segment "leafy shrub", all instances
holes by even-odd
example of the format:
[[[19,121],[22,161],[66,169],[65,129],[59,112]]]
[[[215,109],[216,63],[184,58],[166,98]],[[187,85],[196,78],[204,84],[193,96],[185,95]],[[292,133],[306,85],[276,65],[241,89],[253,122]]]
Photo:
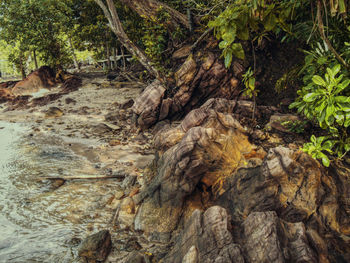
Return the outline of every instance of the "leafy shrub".
[[[220,40],[219,46],[223,51],[223,56],[225,60],[225,66],[229,67],[231,64],[233,56],[243,60],[246,57],[241,43],[236,40],[241,40],[245,41],[249,40],[254,41],[258,41],[258,46],[263,38],[267,38],[269,32],[273,32],[277,33],[281,30],[291,33],[292,26],[288,22],[295,14],[295,10],[302,2],[284,1],[273,3],[268,3],[262,0],[254,0],[242,1],[238,0],[227,7],[225,11],[220,14],[215,20],[209,22],[208,26],[214,29],[215,36]]]
[[[310,120],[317,123],[320,127],[328,132],[329,136],[317,138],[313,135],[311,143],[304,145],[304,150],[310,153],[313,157],[322,159],[323,165],[328,166],[330,162],[324,161],[325,157],[321,154],[325,149],[330,153],[335,153],[341,159],[350,149],[350,139],[347,134],[347,130],[350,125],[350,97],[348,97],[350,80],[342,74],[338,75],[342,67],[338,64],[331,68],[326,68],[326,72],[324,78],[318,75],[314,75],[311,82],[300,90],[298,92],[299,97],[295,102],[290,105],[290,108],[297,108],[298,112],[303,114]]]

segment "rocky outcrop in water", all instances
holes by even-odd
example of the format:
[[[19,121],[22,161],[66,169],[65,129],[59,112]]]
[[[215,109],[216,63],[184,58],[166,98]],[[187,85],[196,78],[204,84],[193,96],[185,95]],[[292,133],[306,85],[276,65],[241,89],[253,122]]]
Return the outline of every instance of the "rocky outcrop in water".
[[[81,244],[78,249],[78,252],[79,256],[85,260],[85,262],[91,263],[104,262],[111,250],[112,245],[111,240],[111,236],[108,230],[103,230],[95,234],[88,236]]]

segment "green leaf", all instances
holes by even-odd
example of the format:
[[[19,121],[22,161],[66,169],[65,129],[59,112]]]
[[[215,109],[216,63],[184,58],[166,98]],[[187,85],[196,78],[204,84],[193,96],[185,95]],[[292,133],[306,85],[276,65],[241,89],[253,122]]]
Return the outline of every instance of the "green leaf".
[[[234,43],[234,45],[233,43],[231,47],[232,51],[232,54],[236,57],[243,60],[245,59],[245,56],[244,51],[241,44],[239,43]]]
[[[329,167],[330,163],[330,162],[329,158],[325,155],[326,154],[320,153],[320,157],[324,166],[327,167]]]
[[[342,65],[339,64],[335,65],[332,69],[332,73],[334,74],[333,77],[335,76],[340,72],[341,66]]]
[[[232,50],[227,50],[225,57],[225,67],[228,68],[230,67],[232,60]]]
[[[273,14],[269,14],[264,22],[264,26],[267,31],[271,31],[276,27],[277,23],[277,19],[275,15]]]
[[[335,99],[336,102],[341,103],[350,103],[350,97],[344,96],[336,96]]]
[[[344,124],[345,129],[346,128],[350,126],[350,118],[347,118]]]
[[[315,145],[317,140],[315,135],[312,135],[310,139],[312,143],[313,142]]]
[[[333,124],[329,122],[329,121],[335,112],[335,107],[332,105],[331,105],[327,107],[326,110],[326,115],[325,120],[328,125]]]
[[[314,75],[312,79],[313,82],[318,85],[325,87],[328,85],[326,83],[323,79],[323,78],[317,75]]]
[[[237,30],[237,37],[241,40],[247,41],[249,38],[249,27],[247,26],[241,26],[243,27],[239,27]]]
[[[229,43],[226,41],[224,40],[219,43],[219,47],[220,49],[224,49],[228,47]]]
[[[319,95],[320,94],[314,93],[309,93],[307,94],[303,97],[303,100],[306,102],[311,102],[315,100],[316,100]]]
[[[227,42],[228,44],[226,45],[229,45],[233,43],[236,37],[236,34],[232,31],[228,32],[227,32],[222,36],[223,40]]]

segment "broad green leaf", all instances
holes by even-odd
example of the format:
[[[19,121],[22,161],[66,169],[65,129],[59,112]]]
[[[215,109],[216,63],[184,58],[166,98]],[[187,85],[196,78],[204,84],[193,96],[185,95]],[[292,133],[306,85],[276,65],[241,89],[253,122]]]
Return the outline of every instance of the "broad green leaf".
[[[233,43],[236,37],[236,34],[234,32],[230,31],[231,32],[227,32],[222,36],[223,40],[227,42],[227,45],[229,45]]]
[[[332,73],[334,74],[333,77],[339,73],[341,68],[341,66],[342,65],[339,64],[335,65],[332,69]]]
[[[344,124],[345,129],[346,128],[350,126],[350,118],[347,118]]]
[[[329,158],[325,155],[326,154],[320,153],[320,157],[324,166],[327,167],[329,167],[330,163],[330,162]]]
[[[331,105],[327,107],[326,110],[326,115],[325,120],[328,125],[333,123],[330,122],[330,120],[331,118],[335,112],[335,107],[332,105]]]
[[[312,143],[313,142],[315,145],[317,142],[317,140],[315,135],[312,135],[310,139]]]
[[[316,100],[319,95],[320,94],[314,93],[309,93],[307,94],[303,97],[303,100],[306,102],[311,102],[315,100]]]
[[[244,51],[241,44],[239,43],[234,43],[234,45],[233,43],[231,47],[232,51],[232,54],[236,57],[243,60],[245,59],[245,56]]]
[[[318,85],[325,87],[328,85],[326,83],[323,79],[323,78],[317,75],[314,75],[312,79],[313,82]]]
[[[226,41],[224,40],[219,43],[219,47],[220,49],[224,49],[228,47],[227,46],[230,44]]]
[[[345,80],[337,86],[337,89],[336,94],[340,93],[342,91],[349,86],[350,82],[350,80],[348,79]]]
[[[232,60],[232,52],[231,50],[227,50],[225,57],[225,67],[228,68],[230,67]]]
[[[350,151],[350,144],[346,144],[345,143],[344,148],[346,152]]]
[[[341,103],[349,103],[350,101],[350,97],[344,96],[336,96],[335,99],[336,102]]]

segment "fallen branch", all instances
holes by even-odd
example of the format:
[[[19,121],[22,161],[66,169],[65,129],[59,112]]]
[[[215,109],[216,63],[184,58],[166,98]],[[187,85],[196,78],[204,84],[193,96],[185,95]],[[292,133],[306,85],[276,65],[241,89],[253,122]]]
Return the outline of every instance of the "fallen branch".
[[[191,51],[193,52],[198,45],[206,36],[207,35],[214,30],[212,29],[214,28],[210,28],[206,30],[198,39],[191,47]]]
[[[39,177],[38,180],[62,180],[66,181],[71,180],[98,180],[111,179],[120,178],[120,176],[118,175],[99,176],[97,176],[99,175],[81,175],[77,176],[51,176]]]

